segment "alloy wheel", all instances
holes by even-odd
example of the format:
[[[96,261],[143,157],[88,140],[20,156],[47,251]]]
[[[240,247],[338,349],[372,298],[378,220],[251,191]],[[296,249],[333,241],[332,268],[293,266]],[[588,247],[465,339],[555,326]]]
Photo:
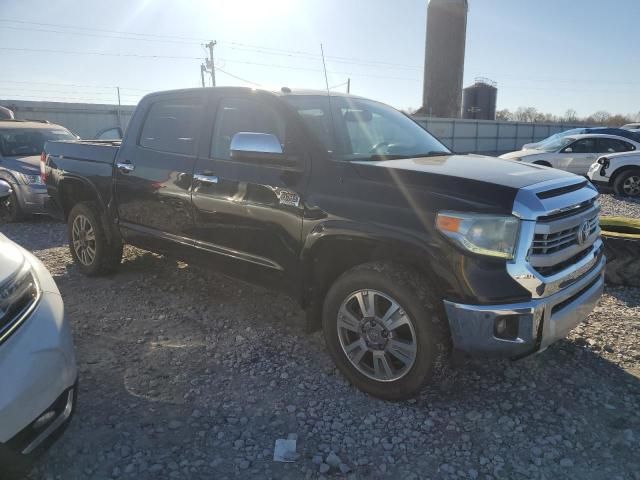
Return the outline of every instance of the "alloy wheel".
[[[412,319],[396,300],[384,293],[373,290],[359,290],[349,295],[341,305],[337,318],[337,330],[341,348],[353,366],[361,373],[374,380],[384,382],[395,381],[405,376],[415,363],[417,352],[416,335]]]
[[[96,253],[96,246],[95,233],[90,221],[85,215],[77,215],[73,221],[72,230],[72,240],[74,250],[79,261],[86,266],[90,266],[94,261]]]
[[[640,176],[633,175],[624,180],[622,187],[622,189],[625,194],[629,196],[635,196],[640,195]]]

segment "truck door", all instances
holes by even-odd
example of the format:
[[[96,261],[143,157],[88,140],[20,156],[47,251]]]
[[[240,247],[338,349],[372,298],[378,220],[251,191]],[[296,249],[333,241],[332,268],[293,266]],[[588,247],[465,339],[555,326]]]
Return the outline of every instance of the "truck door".
[[[190,193],[193,169],[196,161],[197,147],[204,109],[202,96],[197,94],[181,94],[174,96],[163,95],[151,103],[140,123],[130,128],[130,132],[139,131],[138,138],[126,138],[116,160],[115,177],[115,194],[119,224],[124,235],[130,243],[162,250],[171,249],[173,253],[183,245],[182,238],[188,235],[193,224]]]
[[[194,239],[202,250],[207,252],[205,261],[232,275],[286,290],[294,287],[301,244],[301,234],[304,209],[304,195],[309,173],[309,161],[303,149],[303,143],[292,112],[271,95],[257,92],[215,98],[211,107],[214,117],[212,138],[209,153],[199,158],[195,167],[192,197],[194,212]],[[271,157],[263,153],[246,151],[241,157],[232,155],[231,146],[235,135],[241,132],[264,135],[258,137],[271,139],[277,149],[282,148],[284,154]]]

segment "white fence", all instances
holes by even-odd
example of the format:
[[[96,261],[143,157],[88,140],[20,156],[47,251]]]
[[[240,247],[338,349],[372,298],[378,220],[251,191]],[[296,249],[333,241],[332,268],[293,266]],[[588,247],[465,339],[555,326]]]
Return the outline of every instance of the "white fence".
[[[454,119],[432,118],[421,116],[413,116],[415,120],[426,128],[441,141],[455,152],[464,153],[482,153],[497,154],[520,149],[525,144],[541,140],[555,133],[570,129],[584,126],[569,124],[555,124],[494,121],[463,119]]]
[[[135,108],[134,106],[126,106],[118,107],[117,105],[101,104],[71,103],[9,100],[0,100],[0,104],[13,110],[17,119],[47,120],[52,123],[64,126],[83,138],[88,139],[94,138],[97,133],[103,129],[120,126],[124,131]]]
[[[423,116],[413,116],[415,120],[424,126],[453,151],[463,153],[478,153],[495,154],[520,149],[523,144],[540,140],[558,132],[577,127],[573,124],[553,124],[456,119],[431,118]],[[4,100],[0,100],[0,104],[11,108],[19,119],[30,119],[45,120],[65,126],[84,138],[93,138],[99,131],[119,125],[125,129],[136,107],[104,104],[90,104]]]

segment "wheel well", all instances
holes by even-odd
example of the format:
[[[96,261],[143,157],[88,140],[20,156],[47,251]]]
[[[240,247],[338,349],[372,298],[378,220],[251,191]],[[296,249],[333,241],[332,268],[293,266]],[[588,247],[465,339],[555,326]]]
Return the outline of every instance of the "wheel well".
[[[533,162],[535,164],[550,167],[552,167],[551,163],[547,161],[541,160]]]
[[[85,183],[78,180],[64,180],[59,187],[59,195],[64,215],[65,222],[66,221],[71,210],[78,203],[86,201],[95,201],[99,200],[96,192],[89,186]]]
[[[614,172],[609,181],[609,186],[613,186],[617,178],[622,174],[627,171],[636,170],[640,171],[640,166],[632,165],[629,165],[621,167]]]
[[[385,261],[404,266],[408,269],[424,274],[429,271],[428,266],[420,255],[412,253],[410,249],[373,240],[346,238],[325,240],[315,248],[309,261],[305,284],[306,290],[303,296],[302,302],[305,307],[314,306],[321,307],[321,303],[330,287],[340,275],[356,266],[373,261]]]

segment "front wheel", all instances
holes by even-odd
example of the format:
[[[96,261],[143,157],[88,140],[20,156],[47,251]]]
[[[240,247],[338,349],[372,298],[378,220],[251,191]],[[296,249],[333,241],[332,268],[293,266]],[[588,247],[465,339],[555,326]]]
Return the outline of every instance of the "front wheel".
[[[79,270],[84,274],[90,276],[97,276],[106,274],[114,270],[121,261],[123,249],[122,244],[108,229],[95,203],[91,202],[83,202],[74,206],[69,214],[68,221],[68,232],[70,252]]]
[[[447,331],[436,299],[424,278],[404,268],[386,263],[372,263],[355,267],[341,276],[330,289],[324,302],[323,315],[323,329],[328,349],[338,368],[357,388],[374,396],[388,400],[403,400],[414,395],[443,368],[449,348]]]
[[[640,197],[640,169],[633,169],[624,171],[616,177],[613,187],[616,194],[624,196],[635,197]]]

